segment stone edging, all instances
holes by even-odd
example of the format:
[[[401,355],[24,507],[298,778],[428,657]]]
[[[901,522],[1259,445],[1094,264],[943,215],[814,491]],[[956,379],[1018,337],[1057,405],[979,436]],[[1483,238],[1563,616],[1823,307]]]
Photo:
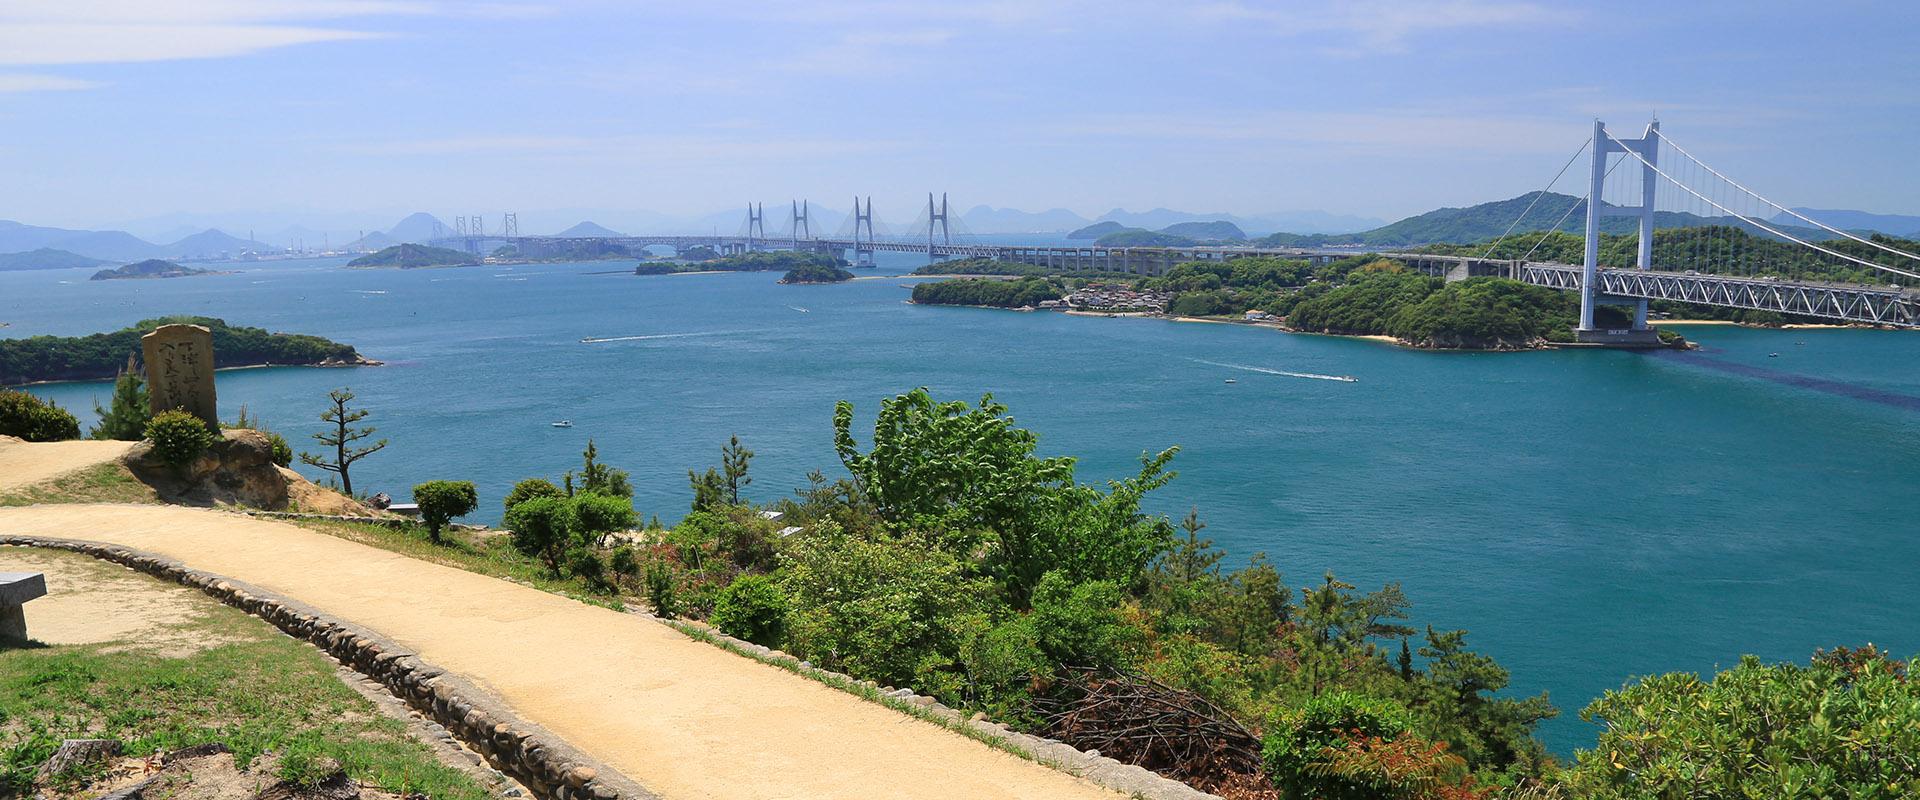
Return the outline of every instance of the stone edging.
[[[968,717],[928,696],[916,694],[911,689],[894,689],[815,666],[782,651],[734,638],[702,623],[664,619],[640,612],[631,612],[658,621],[690,637],[844,691],[1044,765],[1143,800],[1222,800],[1218,797],[1135,765],[1129,765],[1093,751],[1083,751],[1061,741],[1015,731],[978,714]]]
[[[116,545],[77,540],[23,536],[0,536],[0,545],[36,547],[69,551],[111,561],[153,576],[197,588],[217,600],[265,620],[291,636],[309,642],[351,668],[384,685],[393,694],[447,728],[499,770],[514,777],[542,800],[659,800],[655,794],[575,748],[543,728],[519,717],[497,698],[460,677],[429,664],[401,646],[368,629],[331,616],[299,602],[220,575],[194,569],[170,558]]]

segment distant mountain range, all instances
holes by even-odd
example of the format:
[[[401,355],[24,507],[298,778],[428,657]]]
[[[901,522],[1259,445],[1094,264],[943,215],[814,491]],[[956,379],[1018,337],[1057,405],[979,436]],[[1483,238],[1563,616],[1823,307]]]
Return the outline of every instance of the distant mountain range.
[[[559,237],[576,238],[619,237],[625,235],[590,221],[583,221],[555,235]]]
[[[1868,230],[1899,236],[1910,237],[1920,235],[1920,216],[1878,214],[1849,210],[1830,210],[1795,207],[1792,211],[1829,226],[1849,231]],[[1770,222],[1800,226],[1806,226],[1805,222],[1784,212],[1775,216]]]
[[[260,242],[239,239],[216,230],[206,230],[167,244],[154,244],[122,231],[89,231],[28,225],[12,221],[0,221],[0,254],[50,249],[109,262],[129,262],[152,258],[190,259],[219,257],[223,254],[235,256],[246,250],[264,251],[272,248]]]
[[[1400,247],[1441,243],[1462,244],[1494,240],[1510,229],[1515,233],[1542,232],[1558,224],[1554,229],[1571,233],[1583,232],[1585,224],[1585,199],[1549,192],[1534,203],[1535,192],[1513,198],[1460,208],[1441,208],[1370,230],[1339,235],[1276,233],[1257,239],[1258,244],[1281,247],[1296,246],[1306,247],[1339,246]],[[1683,212],[1657,212],[1654,217],[1657,228],[1715,225],[1733,225],[1759,232],[1753,225],[1730,217],[1705,217]],[[1768,225],[1782,232],[1811,241],[1833,238],[1832,234],[1817,229],[1768,221]],[[1606,233],[1627,233],[1637,230],[1638,220],[1634,216],[1603,216],[1601,230]]]

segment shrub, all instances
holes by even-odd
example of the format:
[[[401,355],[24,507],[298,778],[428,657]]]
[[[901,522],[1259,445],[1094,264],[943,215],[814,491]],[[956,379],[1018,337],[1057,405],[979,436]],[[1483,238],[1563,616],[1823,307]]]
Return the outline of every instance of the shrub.
[[[441,540],[441,532],[452,519],[472,512],[477,507],[477,496],[474,484],[469,481],[454,481],[436,480],[422,483],[414,486],[412,494],[428,530],[430,540],[438,544]]]
[[[155,415],[146,427],[146,438],[152,441],[155,453],[166,463],[178,467],[189,465],[208,449],[215,442],[215,435],[201,419],[186,411],[170,410]]]
[[[590,492],[581,492],[570,500],[572,529],[578,543],[587,546],[597,546],[599,540],[607,534],[634,528],[639,523],[630,498]]]
[[[564,497],[562,490],[551,482],[542,478],[528,478],[515,484],[503,500],[503,508],[509,511],[522,502],[537,497]]]
[[[1394,702],[1346,692],[1336,692],[1311,698],[1304,706],[1282,714],[1269,728],[1264,741],[1264,758],[1269,776],[1286,800],[1451,800],[1480,797],[1471,787],[1464,761],[1446,752],[1445,744],[1427,742],[1412,733],[1413,719],[1407,710]]]
[[[288,442],[278,432],[268,431],[263,431],[268,440],[273,463],[281,467],[288,467],[293,459],[293,453]]]
[[[573,575],[585,581],[592,590],[603,593],[610,593],[615,589],[608,578],[608,568],[606,563],[595,550],[585,547],[576,547],[568,553],[568,568]]]
[[[737,578],[721,592],[710,621],[724,632],[735,637],[766,646],[776,646],[784,634],[785,618],[789,605],[786,595],[769,576],[761,574],[747,574]]]
[[[541,559],[554,575],[558,575],[570,542],[571,508],[566,498],[558,496],[533,496],[509,507],[504,518],[504,525],[512,532],[511,541],[514,547],[523,554]]]
[[[648,602],[656,615],[666,618],[672,618],[679,615],[680,609],[676,578],[673,567],[668,563],[661,561],[654,561],[648,565],[645,579]]]
[[[26,392],[14,390],[0,390],[0,435],[15,436],[30,442],[50,442],[79,438],[79,426],[77,418],[57,405]]]
[[[1692,672],[1657,675],[1601,697],[1581,712],[1582,719],[1606,725],[1593,751],[1581,751],[1566,778],[1576,796],[1608,800],[1654,797],[1920,797],[1920,687],[1910,680],[1906,665],[1870,647],[1818,654],[1810,665],[1764,664],[1751,655],[1706,682]]]

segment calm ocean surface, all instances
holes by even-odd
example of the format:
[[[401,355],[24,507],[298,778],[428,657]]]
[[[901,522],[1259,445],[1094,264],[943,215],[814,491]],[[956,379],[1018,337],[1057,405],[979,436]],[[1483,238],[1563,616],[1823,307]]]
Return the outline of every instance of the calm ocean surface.
[[[1694,353],[1558,352],[1474,354],[1416,352],[1376,343],[1234,326],[908,306],[901,278],[807,287],[776,286],[778,273],[635,277],[610,264],[349,272],[336,259],[256,265],[237,275],[176,280],[87,282],[88,270],[0,273],[0,336],[77,335],[119,328],[144,317],[183,312],[345,341],[389,366],[340,370],[285,368],[221,372],[217,383],[224,417],[245,404],[301,449],[333,387],[350,386],[392,446],[355,467],[356,485],[405,497],[411,484],[432,478],[474,479],[482,494],[481,520],[497,521],[501,496],[514,480],[573,469],[589,436],[608,462],[632,471],[639,512],[677,520],[689,501],[685,471],[711,466],[731,433],[757,452],[750,495],[763,502],[792,491],[812,468],[843,475],[831,449],[832,403],[849,398],[869,422],[879,399],[924,384],[939,397],[971,400],[992,391],[1052,454],[1079,455],[1083,480],[1127,475],[1142,452],[1180,444],[1179,479],[1153,497],[1154,510],[1176,516],[1197,505],[1212,537],[1238,560],[1264,549],[1296,588],[1330,570],[1365,589],[1400,580],[1415,604],[1413,624],[1470,629],[1469,643],[1512,669],[1516,691],[1550,690],[1563,715],[1541,729],[1556,752],[1592,743],[1594,729],[1576,718],[1586,701],[1638,674],[1729,666],[1743,653],[1803,661],[1815,647],[1873,642],[1907,655],[1920,648],[1920,335],[1856,330],[1770,331],[1688,327],[1707,349]],[[34,387],[86,418],[107,383]],[[1359,377],[1347,384],[1262,371]],[[903,256],[877,272],[902,272],[916,262]]]

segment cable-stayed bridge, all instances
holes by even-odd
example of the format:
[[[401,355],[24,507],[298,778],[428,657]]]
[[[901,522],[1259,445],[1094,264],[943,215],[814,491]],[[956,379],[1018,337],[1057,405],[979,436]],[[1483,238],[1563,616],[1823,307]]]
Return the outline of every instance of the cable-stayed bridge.
[[[1758,194],[1701,161],[1662,134],[1656,120],[1638,138],[1620,139],[1596,120],[1592,135],[1504,233],[1478,255],[1378,252],[1422,272],[1452,280],[1492,275],[1581,294],[1580,341],[1628,345],[1656,342],[1647,320],[1647,302],[1664,300],[1905,328],[1920,327],[1920,256],[1888,241],[1830,227]],[[731,235],[675,235],[596,237],[522,236],[513,217],[505,217],[501,235],[480,232],[478,219],[433,244],[482,253],[484,247],[510,244],[525,248],[597,241],[631,247],[711,248],[722,255],[785,248],[831,254],[859,265],[871,265],[874,252],[924,253],[929,260],[986,258],[1063,270],[1156,275],[1182,264],[1267,256],[1322,264],[1361,252],[1293,247],[1210,246],[1168,247],[988,243],[966,232],[948,210],[947,197],[930,195],[917,221],[905,233],[895,234],[875,221],[871,199],[854,198],[854,213],[833,235],[816,234],[809,202],[791,202],[784,229],[768,234],[765,204],[749,204],[740,229]],[[1566,207],[1551,225],[1525,225],[1529,216],[1583,153],[1589,155],[1588,189],[1582,201]],[[1581,253],[1555,253],[1569,243],[1558,239],[1573,214],[1585,211]],[[1625,307],[1631,322],[1603,328],[1596,312],[1602,306]],[[1632,227],[1612,223],[1612,217],[1631,217]]]

